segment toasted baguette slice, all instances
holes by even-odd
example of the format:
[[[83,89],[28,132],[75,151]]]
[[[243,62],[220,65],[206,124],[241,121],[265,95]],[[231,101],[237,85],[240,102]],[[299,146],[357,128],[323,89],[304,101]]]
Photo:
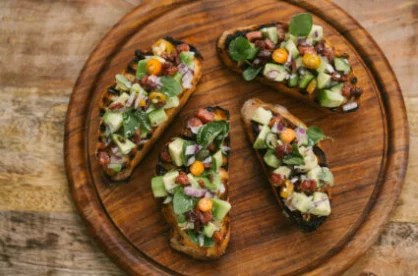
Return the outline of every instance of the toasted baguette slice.
[[[283,157],[277,157],[281,163],[279,167],[283,166],[291,169],[291,174],[288,176],[281,175],[279,179],[274,171],[278,168],[273,168],[267,164],[264,158],[265,154],[269,149],[256,149],[257,156],[270,183],[274,194],[278,203],[283,209],[286,216],[303,230],[308,232],[316,230],[322,222],[326,219],[327,215],[321,216],[315,215],[308,212],[302,212],[294,208],[290,203],[292,198],[292,191],[286,199],[282,196],[281,191],[286,188],[287,191],[292,190],[294,196],[294,192],[298,190],[301,193],[307,194],[311,196],[313,192],[321,192],[321,196],[326,194],[330,199],[330,186],[333,185],[333,177],[331,172],[332,183],[329,183],[320,188],[318,186],[310,192],[305,192],[301,191],[301,175],[310,175],[305,172],[300,174],[295,171],[295,166],[287,165],[283,163]],[[253,121],[253,116],[260,107],[264,109],[272,112],[273,116],[270,122],[272,128],[278,124],[283,124],[284,128],[301,129],[308,129],[304,123],[289,112],[285,107],[278,105],[267,104],[256,98],[246,100],[241,110],[242,118],[246,132],[252,145],[256,140],[260,131],[257,123]],[[317,160],[318,166],[324,170],[329,171],[325,154],[320,147],[319,142],[312,147]],[[290,184],[289,180],[296,177],[299,179],[294,183]],[[279,142],[278,147],[283,148],[284,143]],[[276,147],[273,151],[277,156],[278,149]],[[292,144],[296,142],[300,138],[295,138]],[[280,137],[281,133],[280,130],[276,135]],[[293,187],[288,188],[288,184]]]
[[[329,85],[320,89],[317,88],[318,80],[318,71],[305,68],[302,62],[302,54],[297,58],[290,58],[290,53],[285,64],[279,64],[273,60],[272,53],[277,49],[286,47],[282,44],[289,37],[288,30],[288,25],[284,23],[273,23],[264,25],[253,25],[244,27],[240,27],[224,31],[218,39],[217,44],[217,51],[220,58],[226,67],[237,73],[241,74],[249,67],[258,68],[261,66],[261,70],[254,79],[270,87],[279,92],[284,94],[306,102],[323,110],[330,110],[336,112],[351,112],[359,109],[359,98],[362,93],[362,89],[356,86],[357,78],[352,70],[347,74],[343,74],[336,71],[333,73],[327,72],[327,78],[332,75],[332,78],[327,80]],[[243,62],[238,62],[233,60],[229,52],[230,42],[239,37],[245,37],[248,41],[247,34],[251,39],[251,43],[258,49],[258,53],[255,57]],[[334,57],[342,58],[348,62],[348,55],[344,53],[339,53],[324,40],[322,40],[317,44],[321,43],[322,49],[317,51],[317,46],[309,48],[316,52],[321,52],[321,63]],[[280,81],[276,81],[266,77],[264,73],[266,63],[274,64],[286,69],[288,74],[285,79]],[[300,82],[302,75],[299,73],[303,70],[314,75],[313,79],[317,83],[306,83],[302,89],[299,82],[295,83],[290,86],[290,76],[297,76]],[[278,31],[278,42],[274,43],[265,36],[254,38],[254,34],[259,34],[262,28],[276,27]],[[323,92],[326,91],[336,91],[341,96],[337,96],[341,102],[338,106],[331,106],[329,102],[325,103],[326,100],[320,104],[321,100],[328,96],[328,92]],[[266,53],[268,57],[260,57],[261,53]],[[269,46],[263,46],[265,41],[268,41]],[[329,62],[332,68],[333,59]],[[261,65],[255,65],[256,63],[261,61]]]
[[[199,181],[198,191],[204,191],[206,195],[197,197],[191,196],[187,198],[194,198],[194,205],[186,213],[182,214],[187,220],[179,222],[174,211],[175,207],[177,189],[181,189],[182,193],[187,194],[186,189],[194,187],[190,180],[193,179],[198,180],[198,176],[193,176],[191,166],[187,165],[177,166],[172,159],[176,158],[169,149],[170,143],[180,138],[188,143],[192,143],[196,142],[198,133],[196,126],[200,125],[208,113],[214,114],[213,119],[216,121],[226,121],[229,125],[229,112],[219,107],[207,107],[204,109],[199,110],[195,116],[189,119],[188,123],[179,136],[172,139],[165,145],[160,154],[156,168],[156,176],[152,181],[152,189],[155,197],[165,198],[162,209],[163,214],[167,222],[171,228],[169,243],[172,248],[178,251],[200,260],[207,260],[216,259],[224,254],[230,239],[230,218],[228,213],[220,220],[214,222],[215,214],[215,207],[213,208],[204,215],[198,207],[199,200],[203,197],[213,197],[226,203],[230,207],[228,200],[228,196],[229,186],[228,182],[229,150],[230,141],[229,134],[223,138],[223,141],[219,147],[212,143],[207,147],[203,147],[197,154],[185,155],[185,162],[191,158],[201,160],[208,157],[198,157],[202,151],[208,149],[212,157],[211,162],[205,166],[205,171],[202,175],[211,171],[215,174],[219,176],[222,182],[222,187],[212,190],[205,186],[205,182]],[[182,229],[180,226],[190,223],[196,230],[196,226],[205,225],[201,220],[202,216],[205,217],[209,212],[212,219],[209,223],[217,224],[217,229],[211,239],[213,243],[211,246],[200,246],[197,241],[192,238],[200,235],[196,231],[192,236],[186,231],[195,231],[188,229]],[[164,188],[155,183],[157,178],[178,171],[182,176],[176,178],[174,187],[171,191]],[[216,162],[214,156],[220,149],[222,153],[222,165],[215,170],[212,169]],[[186,146],[183,146],[182,152],[184,153]],[[200,129],[208,124],[206,122]]]
[[[138,79],[136,74],[138,63],[150,56],[164,57],[165,63],[169,62],[175,67],[179,75],[179,64],[178,51],[190,50],[188,52],[194,53],[193,68],[187,67],[182,69],[187,73],[182,73],[184,80],[184,75],[190,72],[193,74],[187,89],[182,86],[182,91],[178,96],[178,101],[177,106],[165,109],[166,120],[154,127],[151,127],[151,131],[145,136],[141,137],[140,125],[136,126],[138,132],[128,139],[136,145],[128,154],[122,154],[116,150],[119,148],[105,132],[110,132],[104,120],[105,113],[111,109],[113,100],[124,92],[118,91],[116,82],[109,86],[107,91],[104,92],[100,108],[101,116],[101,120],[99,132],[99,141],[97,144],[97,158],[101,165],[106,175],[110,177],[113,181],[119,181],[127,179],[131,174],[133,170],[141,161],[168,126],[170,125],[174,118],[187,102],[192,93],[195,91],[202,74],[201,67],[201,55],[193,46],[166,36],[165,39],[160,40],[169,45],[175,50],[170,54],[165,53],[157,55],[151,51],[145,51],[139,50],[135,51],[135,58],[128,64],[127,68],[121,75],[125,76],[133,84],[141,85],[141,89],[145,89],[148,94],[144,99],[144,103],[138,100],[139,94],[131,104],[131,107],[137,105],[136,110],[143,110],[151,105],[152,101],[149,97],[153,91],[158,90],[158,86],[153,89],[157,81],[151,82],[148,75]],[[108,166],[116,158],[112,158],[115,150],[118,155],[117,161],[122,165],[116,164],[116,170]],[[123,126],[120,126],[118,132],[123,132]],[[165,75],[163,66],[163,72],[159,75]],[[123,105],[121,110],[126,109]],[[132,94],[129,90],[127,93]]]

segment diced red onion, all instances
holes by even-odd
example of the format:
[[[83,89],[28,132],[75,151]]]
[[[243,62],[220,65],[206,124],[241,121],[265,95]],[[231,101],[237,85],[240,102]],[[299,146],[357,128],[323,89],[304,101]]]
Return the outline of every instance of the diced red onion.
[[[115,156],[121,156],[121,154],[118,148],[117,147],[113,147],[112,146],[111,151]]]
[[[148,77],[148,81],[152,83],[158,87],[159,89],[162,85],[160,78],[154,75],[152,75]]]
[[[266,74],[267,78],[271,79],[275,79],[279,76],[280,72],[276,70],[270,70],[272,71],[268,71]]]
[[[213,198],[214,197],[212,193],[208,191],[207,191],[204,196],[206,198]]]
[[[177,67],[179,72],[183,75],[187,72],[189,71],[189,69],[187,65],[183,63],[180,63]]]
[[[185,154],[188,155],[192,155],[197,153],[202,147],[200,145],[196,144],[194,145],[190,145],[186,147]]]
[[[343,111],[348,111],[356,109],[358,106],[359,105],[355,102],[351,102],[349,103],[348,103],[342,106]]]
[[[282,123],[278,123],[277,126],[277,130],[280,132],[284,130],[285,128],[285,127]]]
[[[206,189],[196,188],[190,186],[186,186],[184,189],[184,193],[189,196],[194,197],[200,198],[201,197],[205,196],[205,195],[207,191]]]
[[[188,159],[187,166],[190,166],[194,161],[195,163],[195,159],[196,160],[194,156],[192,156],[192,157]]]
[[[212,157],[210,156],[208,157],[202,161],[204,164],[208,164],[211,163]]]
[[[299,180],[297,179],[299,178],[295,177],[290,180],[293,184],[297,182]]]
[[[330,73],[333,73],[335,71],[332,65],[328,63],[327,63],[326,67],[326,71]]]
[[[298,126],[295,130],[296,136],[298,141],[303,142],[306,140],[306,130],[304,128],[300,128]]]
[[[131,106],[134,101],[136,97],[136,93],[134,92],[133,91],[130,95],[130,96],[127,101],[125,105],[126,106],[128,107]]]
[[[188,89],[192,87],[193,73],[190,69],[189,71],[188,71],[183,75],[182,80],[182,84],[183,88]]]

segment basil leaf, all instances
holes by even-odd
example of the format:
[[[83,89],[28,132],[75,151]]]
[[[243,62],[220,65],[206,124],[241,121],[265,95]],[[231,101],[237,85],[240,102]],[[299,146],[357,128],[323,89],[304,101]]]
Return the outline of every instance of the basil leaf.
[[[136,76],[137,79],[142,79],[146,74],[147,76],[146,67],[147,61],[145,60],[140,60],[138,63],[137,67]]]
[[[162,91],[166,96],[171,97],[172,97],[176,96],[182,92],[182,87],[180,83],[175,79],[171,77],[168,77],[164,76],[160,78],[160,80],[162,84]]]
[[[252,45],[248,40],[241,36],[239,36],[230,42],[229,47],[229,53],[231,57],[234,61],[239,61],[237,62],[248,60],[254,58],[258,50],[257,48]]]
[[[319,127],[315,126],[310,126],[307,130],[307,135],[309,139],[314,143],[312,144],[316,144],[320,141],[326,138],[323,132]]]
[[[219,136],[218,140],[219,139],[223,139],[228,134],[229,130],[229,126],[227,122],[225,121],[215,121],[207,124],[201,127],[198,132],[196,140],[198,144],[199,144],[203,147],[207,147],[210,144]]]
[[[193,209],[195,204],[195,200],[194,200],[190,197],[184,194],[183,190],[177,190],[174,195],[173,200],[173,208],[174,212],[176,215],[180,215],[185,213]]]
[[[132,136],[137,129],[140,129],[141,133],[141,134],[149,132],[151,130],[151,126],[147,115],[145,111],[139,110],[130,110],[123,113],[123,131],[124,137],[129,138]]]
[[[302,13],[292,17],[289,26],[289,32],[293,35],[299,37],[303,37],[308,36],[312,28],[313,22],[312,15],[308,13]]]
[[[261,71],[262,67],[257,68],[249,67],[248,68],[244,70],[242,74],[244,79],[247,81],[250,81],[254,79],[258,74]]]
[[[283,157],[282,162],[288,165],[305,165],[304,158],[300,153],[296,144],[293,144],[292,147],[292,152],[289,154]]]

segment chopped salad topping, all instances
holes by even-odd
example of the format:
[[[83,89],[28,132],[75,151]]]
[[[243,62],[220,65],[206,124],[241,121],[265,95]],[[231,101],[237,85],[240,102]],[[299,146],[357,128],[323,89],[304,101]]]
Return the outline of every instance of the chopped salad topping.
[[[263,156],[264,162],[268,166],[270,180],[277,192],[283,204],[291,211],[297,211],[301,213],[304,220],[308,221],[315,217],[328,216],[331,212],[330,199],[330,191],[329,187],[334,185],[334,178],[332,173],[327,166],[325,157],[317,152],[322,152],[317,145],[320,141],[326,138],[322,130],[315,126],[307,128],[301,125],[295,125],[280,115],[266,109],[259,107],[255,112],[252,118],[253,131],[256,138],[253,147]]]
[[[198,53],[187,44],[167,38],[158,40],[152,47],[152,52],[146,53],[139,50],[135,51],[135,57],[129,65],[126,72],[115,76],[115,84],[109,88],[103,100],[105,106],[101,111],[102,116],[101,131],[97,148],[97,156],[100,163],[115,173],[121,172],[135,155],[136,151],[142,149],[144,143],[148,141],[157,127],[167,119],[167,110],[175,108],[179,105],[181,95],[185,89],[191,88],[194,75],[195,57]]]
[[[151,185],[154,197],[164,199],[164,204],[170,204],[176,217],[178,226],[181,230],[185,231],[193,242],[202,247],[209,247],[221,242],[226,234],[222,227],[224,219],[231,207],[230,203],[226,200],[226,186],[228,179],[229,131],[228,117],[226,111],[215,108],[208,107],[197,112],[196,116],[188,120],[187,126],[180,137],[173,138],[162,150],[157,168],[157,176],[153,177]]]
[[[333,48],[329,46],[323,38],[323,27],[312,23],[312,15],[304,13],[293,17],[289,25],[277,24],[264,25],[253,31],[241,31],[228,37],[227,42],[229,56],[242,68],[243,78],[248,81],[252,80],[261,74],[270,81],[284,83],[289,87],[299,88],[301,93],[312,95],[320,106],[332,109],[340,109],[345,112],[352,111],[358,108],[357,98],[362,94],[361,88],[356,87],[357,79],[354,75],[347,54],[336,55]]]

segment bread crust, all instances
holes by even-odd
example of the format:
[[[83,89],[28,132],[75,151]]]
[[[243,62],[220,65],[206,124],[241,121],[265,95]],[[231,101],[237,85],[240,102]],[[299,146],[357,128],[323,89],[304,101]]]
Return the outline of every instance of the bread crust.
[[[201,61],[200,54],[197,54],[195,59],[194,76],[192,82],[192,87],[188,89],[185,89],[179,97],[179,104],[177,107],[166,110],[167,120],[162,123],[156,128],[155,128],[151,137],[143,146],[140,150],[137,148],[133,150],[134,154],[134,157],[128,161],[125,169],[118,173],[111,169],[107,168],[107,165],[101,165],[104,172],[111,180],[116,181],[122,181],[128,179],[132,173],[133,169],[138,165],[150,150],[154,144],[164,132],[171,123],[176,116],[183,108],[192,94],[196,91],[197,87],[202,75],[202,65]],[[104,101],[101,101],[100,109],[105,108]],[[102,98],[107,96],[107,91],[104,91]],[[103,123],[103,118],[101,118],[100,125]],[[99,129],[99,135],[102,133]],[[126,74],[126,71],[122,72]]]
[[[341,107],[333,109],[322,107],[316,102],[314,94],[308,94],[300,89],[296,87],[288,87],[285,83],[272,81],[268,79],[263,76],[257,76],[255,79],[263,84],[268,86],[279,92],[292,97],[308,103],[319,109],[334,112],[344,113]],[[232,36],[240,32],[245,32],[258,30],[260,27],[260,25],[249,25],[251,26],[241,27],[235,28],[224,31],[218,39],[217,42],[217,52],[219,57],[227,68],[237,73],[242,74],[243,71],[234,60],[231,59],[228,52],[227,41],[229,36]],[[347,79],[355,77],[354,71],[352,69]],[[279,22],[276,23],[284,26],[288,26],[287,24]],[[336,54],[339,55],[339,54],[336,50]]]

